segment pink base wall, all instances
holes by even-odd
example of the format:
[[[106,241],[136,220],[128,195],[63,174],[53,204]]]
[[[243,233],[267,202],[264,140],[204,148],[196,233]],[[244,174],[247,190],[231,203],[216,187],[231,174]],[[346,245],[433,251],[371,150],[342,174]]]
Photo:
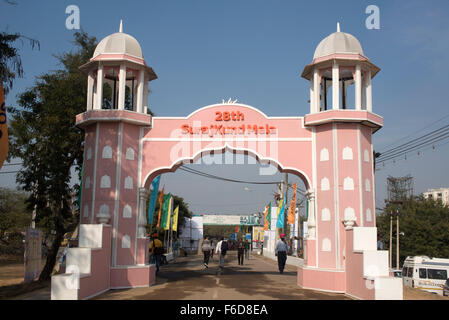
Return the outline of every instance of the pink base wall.
[[[155,265],[148,265],[140,267],[118,268],[111,268],[111,277],[110,288],[126,288],[144,286],[149,286],[155,283]]]
[[[90,276],[80,278],[78,298],[83,299],[97,294],[108,289],[110,285],[110,280],[109,276],[110,272],[111,250],[111,226],[103,225],[102,245],[102,249],[92,249],[91,254],[91,272]]]
[[[346,261],[346,270],[347,274],[346,279],[346,292],[350,295],[361,299],[370,300],[374,300],[375,296],[374,281],[364,279],[363,274],[363,253],[354,253],[353,248],[353,230],[347,230],[346,233],[346,241],[347,248]]]
[[[339,272],[322,270],[318,269],[311,269],[300,267],[298,267],[298,275],[297,277],[298,285],[304,288],[327,291],[338,292],[343,293],[346,291],[345,284],[345,271]]]

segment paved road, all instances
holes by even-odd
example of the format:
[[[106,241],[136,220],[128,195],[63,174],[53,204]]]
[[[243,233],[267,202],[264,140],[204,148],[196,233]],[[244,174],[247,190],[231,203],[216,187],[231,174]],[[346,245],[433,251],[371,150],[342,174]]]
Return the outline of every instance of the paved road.
[[[276,261],[253,254],[250,259],[245,261],[243,266],[238,265],[236,252],[231,252],[227,255],[224,273],[217,276],[218,266],[217,256],[209,264],[209,268],[205,269],[202,263],[202,256],[191,256],[178,258],[178,262],[162,266],[155,285],[147,288],[139,288],[123,290],[110,290],[94,299],[121,300],[142,299],[159,300],[270,300],[274,299],[291,300],[305,300],[309,299],[318,300],[336,300],[351,299],[342,294],[331,294],[302,289],[297,284],[297,268],[287,265],[282,276],[278,270]]]

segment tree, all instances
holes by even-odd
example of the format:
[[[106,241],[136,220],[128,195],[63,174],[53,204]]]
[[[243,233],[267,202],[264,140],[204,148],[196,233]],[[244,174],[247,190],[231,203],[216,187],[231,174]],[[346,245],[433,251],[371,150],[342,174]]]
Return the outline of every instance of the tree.
[[[449,257],[449,207],[442,204],[441,201],[435,201],[431,199],[425,199],[422,196],[418,197],[413,197],[404,201],[398,209],[398,204],[388,203],[382,214],[377,217],[378,237],[383,244],[384,248],[389,248],[390,216],[391,212],[395,213],[399,208],[400,244],[400,261],[403,262],[407,256],[426,255],[425,256],[446,258]],[[393,218],[393,246],[395,246],[396,232],[396,218]],[[393,248],[393,261],[395,260],[396,250],[397,249]]]
[[[40,50],[40,45],[39,41],[29,38],[19,33],[9,34],[5,32],[0,32],[0,83],[4,84],[5,95],[6,95],[13,86],[13,81],[18,77],[23,77],[24,69],[23,71],[22,62],[17,48],[12,44],[19,40],[23,42],[24,39],[30,42],[30,46],[34,49],[36,46]]]
[[[25,203],[28,196],[26,193],[5,188],[0,188],[0,242],[3,244],[8,245],[9,243],[7,235],[13,233],[17,233],[25,231],[26,227],[30,225],[31,217],[31,212],[27,208]]]
[[[174,203],[173,208],[174,210],[179,205],[178,222],[178,230],[177,234],[180,234],[182,229],[184,225],[184,218],[191,218],[193,214],[189,209],[187,204],[182,197],[179,197],[173,194]],[[157,227],[159,208],[159,203],[160,202],[156,201],[156,205],[153,217],[152,228],[150,223],[147,224],[147,232],[151,231],[160,234],[164,234],[164,229],[160,227],[158,229]],[[161,191],[158,191],[158,200],[160,195]],[[148,203],[147,205],[147,211],[148,209]]]
[[[31,193],[28,202],[30,207],[36,206],[36,223],[42,228],[47,235],[52,234],[53,242],[49,250],[46,263],[39,279],[40,281],[49,280],[56,261],[56,257],[62,240],[65,233],[73,230],[78,223],[79,210],[73,216],[72,211],[72,202],[79,189],[78,185],[70,187],[71,170],[74,166],[79,178],[83,159],[83,150],[84,136],[83,131],[75,126],[75,116],[85,111],[86,99],[87,77],[77,68],[88,61],[92,56],[96,46],[96,38],[88,36],[85,32],[78,32],[74,34],[75,52],[68,52],[55,56],[63,67],[59,70],[50,72],[36,78],[34,86],[19,95],[18,102],[20,108],[9,108],[13,116],[9,129],[10,141],[10,152],[9,156],[21,158],[23,162],[23,169],[17,174],[17,182],[21,185],[22,189]]]

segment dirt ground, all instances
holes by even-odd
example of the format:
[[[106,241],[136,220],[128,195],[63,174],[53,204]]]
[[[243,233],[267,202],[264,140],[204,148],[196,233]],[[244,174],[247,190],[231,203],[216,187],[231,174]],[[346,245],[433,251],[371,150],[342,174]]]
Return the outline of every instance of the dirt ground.
[[[10,257],[0,256],[0,287],[5,286],[19,284],[23,282],[24,278],[24,266],[23,257]]]
[[[0,299],[7,299],[14,298],[14,291],[21,292],[26,288],[18,289],[18,286],[23,285],[24,267],[22,257],[8,257],[0,256]],[[127,299],[144,298],[154,298],[149,291],[153,291],[158,286],[151,288],[147,288],[120,291],[111,291],[106,294],[99,297],[96,299],[113,299],[122,298]],[[449,300],[449,297],[445,297],[417,289],[408,287],[404,287],[404,300]],[[29,286],[31,292],[15,296],[15,299],[50,299],[49,288],[38,289],[33,286]],[[230,298],[225,293],[231,293],[235,287],[245,286],[244,279],[240,279],[242,285],[234,283],[225,290],[221,289],[222,299]],[[310,291],[305,291],[305,295],[312,295],[311,299],[333,299],[332,294],[327,297],[321,296],[321,293]],[[176,280],[174,279],[160,279],[159,287],[167,287],[169,280]],[[296,269],[288,265],[286,270],[294,276]],[[195,270],[188,270],[188,272],[199,272],[193,268]],[[271,265],[273,262],[266,260]],[[4,296],[6,292],[8,297]],[[12,295],[8,294],[9,290]],[[298,299],[302,297],[294,297]],[[289,288],[295,291],[294,288]],[[175,279],[179,281],[180,279]]]

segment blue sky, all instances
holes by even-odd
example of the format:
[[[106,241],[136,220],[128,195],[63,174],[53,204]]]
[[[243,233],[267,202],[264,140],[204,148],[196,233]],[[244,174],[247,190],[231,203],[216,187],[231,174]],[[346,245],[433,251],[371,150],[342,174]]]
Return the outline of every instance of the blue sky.
[[[119,21],[123,19],[124,31],[134,36],[140,43],[147,63],[153,67],[159,78],[151,83],[150,107],[158,116],[182,116],[206,105],[213,104],[230,97],[259,109],[270,116],[301,116],[308,113],[309,83],[299,76],[305,65],[311,62],[315,48],[324,37],[336,31],[336,21],[340,22],[342,31],[353,34],[361,42],[365,55],[383,70],[373,80],[373,111],[384,118],[384,128],[374,135],[375,150],[381,150],[386,146],[449,114],[447,106],[449,87],[449,18],[449,1],[380,1],[264,1],[260,0],[230,1],[201,0],[195,1],[32,1],[18,0],[15,7],[0,0],[0,29],[22,34],[40,40],[41,50],[31,50],[27,44],[18,43],[26,77],[16,80],[14,88],[7,98],[7,105],[14,105],[16,95],[33,84],[34,76],[59,68],[53,55],[70,50],[74,30],[65,29],[66,7],[72,4],[79,6],[81,17],[81,27],[99,40],[108,35],[118,31]],[[163,177],[162,182],[173,192],[187,198],[195,212],[245,212],[262,210],[263,204],[271,200],[272,187],[246,186],[253,191],[245,191],[241,185],[217,182],[178,171]],[[411,174],[415,179],[415,193],[423,192],[429,188],[449,186],[448,158],[449,148],[445,145],[418,157],[414,155],[386,166],[376,173],[376,204],[381,207],[386,194],[386,177]],[[225,176],[251,180],[272,180],[258,176],[258,165],[235,166],[229,165],[196,166],[197,169]],[[367,30],[365,7],[373,4],[380,8],[380,30]],[[0,186],[15,186],[13,174],[1,174]],[[444,120],[430,129],[445,125]],[[1,171],[8,171],[14,167],[4,167]],[[273,180],[282,179],[278,173]]]

